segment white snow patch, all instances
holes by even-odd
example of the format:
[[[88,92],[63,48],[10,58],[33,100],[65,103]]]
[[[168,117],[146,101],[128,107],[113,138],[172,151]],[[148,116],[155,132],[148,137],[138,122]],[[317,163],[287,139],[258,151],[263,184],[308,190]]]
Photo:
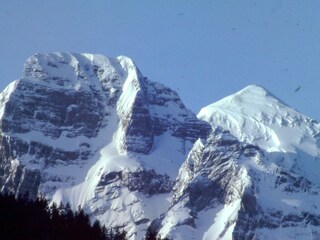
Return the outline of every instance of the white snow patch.
[[[235,223],[237,219],[238,211],[240,210],[241,204],[241,200],[239,199],[225,206],[219,211],[215,214],[215,217],[214,222],[208,229],[204,234],[202,239],[204,240],[219,239],[232,239],[232,233],[235,226]],[[206,225],[207,218],[201,217],[202,221],[205,221],[201,223]]]

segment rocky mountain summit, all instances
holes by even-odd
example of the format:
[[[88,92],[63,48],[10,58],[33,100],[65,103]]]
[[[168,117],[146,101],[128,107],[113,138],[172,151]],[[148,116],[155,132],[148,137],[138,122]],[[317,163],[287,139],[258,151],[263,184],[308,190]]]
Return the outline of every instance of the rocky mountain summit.
[[[13,193],[17,196],[28,193],[30,197],[42,195],[55,202],[69,202],[74,210],[80,205],[93,219],[98,219],[109,227],[126,229],[129,239],[142,239],[148,227],[161,238],[176,239],[320,239],[320,210],[319,202],[320,184],[318,176],[320,149],[320,124],[289,107],[262,87],[251,85],[237,93],[203,108],[197,116],[185,107],[177,93],[165,86],[144,77],[132,60],[124,56],[108,58],[103,55],[55,53],[51,54],[35,54],[26,61],[22,78],[13,82],[0,94],[0,122],[1,126],[0,163],[0,184],[1,192]]]
[[[0,181],[1,191],[20,195],[26,192],[32,197],[41,194],[55,201],[70,202],[75,209],[80,205],[95,218],[111,227],[125,227],[131,237],[139,233],[140,229],[145,230],[147,225],[157,212],[151,211],[155,202],[159,202],[163,207],[169,205],[168,199],[179,167],[184,160],[191,145],[200,137],[205,137],[211,128],[208,124],[198,118],[184,106],[177,93],[159,83],[153,82],[142,75],[132,60],[126,57],[108,58],[100,55],[55,53],[57,54],[36,54],[26,61],[22,78],[10,84],[1,95],[1,176]]]

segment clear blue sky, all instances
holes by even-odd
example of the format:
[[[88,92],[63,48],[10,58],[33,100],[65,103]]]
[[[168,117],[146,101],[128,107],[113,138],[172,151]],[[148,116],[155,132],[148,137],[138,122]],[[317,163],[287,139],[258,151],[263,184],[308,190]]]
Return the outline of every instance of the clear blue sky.
[[[280,0],[261,1],[245,0],[101,0],[27,0],[0,0],[0,44],[1,48],[0,69],[0,89],[4,88],[8,83],[21,76],[25,59],[37,52],[58,52],[56,51],[98,53],[110,56],[126,55],[134,60],[143,74],[153,80],[161,82],[177,91],[187,106],[196,113],[203,107],[241,89],[250,84],[260,84],[290,105],[307,115],[320,120],[320,1]]]

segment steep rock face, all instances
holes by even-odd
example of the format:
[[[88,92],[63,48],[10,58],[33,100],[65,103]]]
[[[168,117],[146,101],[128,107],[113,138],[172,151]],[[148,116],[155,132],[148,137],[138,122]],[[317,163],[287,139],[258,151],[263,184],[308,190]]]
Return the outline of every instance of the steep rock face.
[[[231,239],[231,233],[237,219],[237,212],[241,207],[242,198],[250,198],[254,195],[250,193],[252,186],[251,179],[247,169],[237,162],[241,159],[244,161],[250,161],[254,157],[254,164],[259,165],[263,158],[262,154],[258,148],[252,145],[242,145],[233,136],[218,127],[206,140],[197,140],[187,159],[180,169],[178,178],[174,188],[173,205],[167,213],[153,223],[154,227],[158,229],[158,234],[163,237],[168,237],[171,239],[184,239],[189,235],[194,237],[194,239],[222,239]],[[212,213],[212,218],[222,207],[229,208],[233,211],[229,216],[224,216],[225,225],[216,227],[214,235],[204,233],[206,224],[209,229],[213,221],[201,222],[206,212]],[[254,211],[254,204],[249,209],[250,212]]]
[[[172,189],[173,185],[173,181],[169,177],[168,175],[157,174],[154,169],[148,170],[141,169],[134,172],[129,172],[125,171],[121,172],[113,172],[107,173],[102,175],[97,188],[105,186],[111,183],[116,181],[121,180],[120,186],[127,187],[129,191],[138,191],[145,195],[150,196],[161,193],[170,193]]]
[[[93,218],[97,218],[109,226],[126,228],[131,239],[140,239],[150,221],[157,217],[169,204],[168,200],[177,171],[196,138],[205,136],[211,128],[209,124],[197,119],[195,115],[185,108],[177,93],[159,83],[153,82],[143,76],[132,60],[126,57],[108,58],[100,55],[55,53],[53,54],[35,54],[26,61],[22,78],[9,85],[0,95],[0,109],[1,139],[0,186],[2,192],[12,192],[18,196],[27,192],[31,198],[41,194],[55,201],[70,202],[75,210],[80,204]],[[151,206],[156,202],[159,206],[159,212],[154,211]]]
[[[199,121],[190,111],[186,109],[179,97],[175,92],[161,84],[153,82],[142,76],[140,72],[136,70],[136,74],[130,77],[134,80],[125,82],[123,87],[125,90],[120,97],[117,110],[119,114],[120,118],[121,127],[124,134],[121,138],[123,144],[120,149],[137,152],[148,153],[152,148],[154,137],[162,135],[164,132],[169,131],[176,137],[194,142],[197,138],[206,136],[211,128],[204,122]],[[135,97],[128,97],[128,93],[133,96]],[[134,144],[138,142],[141,144]]]
[[[133,68],[133,72],[126,77],[128,77],[127,81],[123,84],[123,92],[119,100],[117,108],[118,114],[119,114],[121,131],[123,133],[120,137],[121,146],[120,147],[121,151],[132,151],[147,154],[150,150],[153,144],[153,137],[154,137],[152,129],[151,117],[149,111],[148,102],[144,95],[144,85],[142,81],[143,77],[138,71],[135,66],[131,63],[129,67]]]
[[[65,54],[51,54],[45,55],[37,54],[29,58],[26,63],[22,79],[17,82],[14,90],[10,96],[10,99],[4,107],[4,114],[2,120],[3,132],[25,133],[31,131],[37,131],[41,132],[46,136],[56,138],[60,137],[62,133],[67,137],[85,136],[90,138],[97,136],[98,131],[105,122],[103,122],[109,113],[106,107],[106,103],[112,104],[118,97],[116,93],[120,91],[119,75],[124,74],[121,72],[116,72],[115,68],[103,64],[110,64],[108,59],[100,59],[90,61],[89,56]],[[98,74],[101,68],[105,68],[106,74],[111,71],[113,74],[107,76]],[[14,129],[14,127],[20,127],[23,129]],[[43,129],[47,129],[46,133]]]
[[[106,106],[105,102],[112,102],[112,94],[109,94],[115,86],[106,86],[97,88],[99,78],[95,76],[94,66],[90,65],[88,59],[81,55],[56,54],[46,55],[36,54],[28,59],[25,65],[23,77],[9,86],[2,96],[3,105],[1,107],[2,114],[1,121],[1,126],[3,141],[3,150],[6,154],[2,161],[4,162],[16,160],[21,167],[30,165],[32,169],[41,169],[60,164],[67,165],[76,160],[81,164],[89,158],[90,152],[88,139],[96,137],[100,129],[107,124],[110,111]],[[18,194],[24,194],[16,189],[10,189]],[[37,189],[28,192],[37,193]],[[84,139],[79,141],[79,136]],[[3,185],[4,191],[7,185]]]

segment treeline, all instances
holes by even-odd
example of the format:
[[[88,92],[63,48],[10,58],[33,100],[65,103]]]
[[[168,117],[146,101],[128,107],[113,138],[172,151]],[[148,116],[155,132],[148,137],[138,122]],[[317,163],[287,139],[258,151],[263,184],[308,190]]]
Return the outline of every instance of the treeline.
[[[18,239],[16,240],[24,239],[65,240],[63,239],[74,240],[121,240],[126,239],[126,233],[122,231],[107,229],[101,226],[97,220],[92,226],[88,217],[80,207],[76,212],[72,211],[69,204],[65,206],[61,203],[59,207],[55,204],[48,205],[50,204],[45,198],[38,198],[34,200],[30,200],[28,196],[16,198],[10,195],[0,195],[0,239],[7,240]]]

